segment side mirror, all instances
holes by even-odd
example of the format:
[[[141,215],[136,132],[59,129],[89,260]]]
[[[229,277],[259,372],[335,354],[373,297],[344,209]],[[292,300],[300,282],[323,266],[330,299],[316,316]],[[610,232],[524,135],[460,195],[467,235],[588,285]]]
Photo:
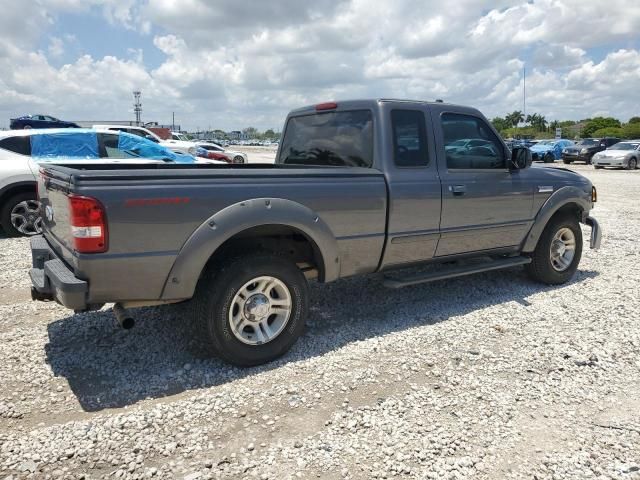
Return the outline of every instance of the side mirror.
[[[532,155],[530,149],[526,147],[516,146],[512,149],[511,160],[511,170],[516,170],[525,169],[531,166],[532,162]]]

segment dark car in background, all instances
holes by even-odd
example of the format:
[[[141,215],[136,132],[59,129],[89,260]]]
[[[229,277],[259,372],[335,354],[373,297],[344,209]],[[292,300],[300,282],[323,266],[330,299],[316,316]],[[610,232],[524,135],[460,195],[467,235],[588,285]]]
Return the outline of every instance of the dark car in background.
[[[14,130],[34,128],[42,129],[43,128],[80,128],[76,123],[61,120],[51,116],[45,115],[26,115],[16,118],[10,119],[10,129]]]
[[[592,157],[597,153],[621,141],[619,138],[611,137],[606,137],[604,138],[586,138],[581,140],[575,145],[563,149],[562,154],[562,159],[565,164],[569,164],[575,161],[583,161],[587,164],[591,164]]]

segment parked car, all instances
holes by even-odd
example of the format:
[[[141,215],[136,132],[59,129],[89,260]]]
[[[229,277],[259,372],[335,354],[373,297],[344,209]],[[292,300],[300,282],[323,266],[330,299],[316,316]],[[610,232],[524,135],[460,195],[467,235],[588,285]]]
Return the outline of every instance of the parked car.
[[[239,164],[248,162],[248,158],[245,153],[228,150],[217,144],[210,142],[197,142],[195,147],[193,147],[188,151],[193,155],[201,156],[204,158],[223,161],[229,163],[234,163]]]
[[[606,137],[604,138],[586,138],[581,140],[575,144],[563,149],[562,154],[562,159],[565,164],[569,164],[575,161],[583,161],[587,164],[590,164],[594,155],[598,152],[602,151],[611,146],[621,141],[619,138],[611,137]]]
[[[84,162],[141,164],[172,162],[195,162],[192,156],[180,155],[140,137],[118,132],[84,129],[29,129],[0,132],[0,225],[8,236],[33,235],[41,232],[41,222],[36,195],[36,177],[40,165],[45,163],[76,164]]]
[[[10,120],[10,129],[14,130],[23,129],[29,129],[34,128],[34,129],[57,128],[79,128],[79,125],[72,122],[64,121],[48,115],[27,115],[11,119]]]
[[[121,131],[146,138],[163,146],[168,148],[173,151],[184,154],[189,154],[189,149],[195,147],[195,142],[188,140],[187,141],[185,136],[182,140],[178,138],[180,134],[173,132],[171,134],[171,138],[167,139],[162,139],[155,133],[144,127],[125,125],[93,125],[93,128],[100,129],[105,129],[115,131]],[[173,138],[175,134],[177,138]]]
[[[541,140],[531,146],[530,149],[532,153],[533,161],[542,161],[546,163],[551,163],[562,158],[562,150],[574,144],[569,140],[560,139],[558,140]]]
[[[114,313],[123,327],[134,325],[128,307],[193,300],[188,309],[202,345],[231,363],[247,366],[268,362],[286,353],[303,331],[309,304],[308,277],[323,282],[380,271],[385,273],[384,285],[395,288],[480,272],[524,265],[531,278],[550,285],[569,282],[578,267],[582,251],[582,222],[591,226],[591,248],[598,248],[602,234],[590,213],[597,195],[590,181],[577,173],[561,169],[531,168],[530,149],[520,147],[509,152],[492,125],[476,109],[440,103],[381,100],[361,100],[321,104],[295,110],[288,115],[275,165],[234,165],[171,169],[162,166],[132,175],[128,167],[107,173],[97,168],[77,169],[65,166],[47,166],[39,183],[40,200],[55,220],[43,219],[44,235],[32,239],[32,298],[56,301],[77,312],[100,308],[104,303],[115,302]],[[457,152],[445,147],[461,139],[477,138],[492,144]],[[431,263],[433,269],[419,273],[399,268]],[[81,237],[75,233],[76,224],[92,233]],[[81,213],[89,209],[94,214],[89,219]]]
[[[592,158],[592,163],[596,169],[601,169],[608,166],[615,167],[622,167],[630,170],[634,170],[638,168],[638,163],[640,160],[640,140],[629,140],[620,142],[615,144],[603,151],[596,153]]]

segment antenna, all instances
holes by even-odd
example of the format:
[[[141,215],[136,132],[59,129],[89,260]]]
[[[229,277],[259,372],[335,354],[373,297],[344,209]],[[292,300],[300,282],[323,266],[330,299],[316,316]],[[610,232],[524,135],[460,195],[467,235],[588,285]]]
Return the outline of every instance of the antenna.
[[[141,121],[142,106],[140,98],[141,96],[141,91],[133,91],[134,99],[134,111],[136,119],[136,125],[140,127]]]

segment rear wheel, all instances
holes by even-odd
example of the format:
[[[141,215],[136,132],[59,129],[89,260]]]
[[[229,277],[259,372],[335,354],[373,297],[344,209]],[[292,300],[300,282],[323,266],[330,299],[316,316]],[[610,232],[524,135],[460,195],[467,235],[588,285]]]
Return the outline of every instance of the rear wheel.
[[[544,163],[553,163],[555,159],[554,155],[552,153],[548,152],[544,157],[543,159]]]
[[[532,279],[547,284],[561,284],[570,280],[576,272],[582,253],[582,232],[578,220],[572,216],[566,215],[551,220],[544,230],[532,255],[532,263],[525,265],[525,270]]]
[[[9,236],[29,236],[38,234],[42,232],[42,221],[39,210],[39,203],[36,199],[35,192],[24,192],[10,197],[4,204],[0,210],[0,223],[5,233]]]
[[[601,169],[605,168],[603,166],[595,165],[594,164],[594,169]]]
[[[32,127],[30,125],[26,125],[22,128],[25,129],[32,129]]]
[[[216,265],[212,265],[199,281],[193,301],[193,320],[199,340],[207,353],[216,355],[233,364],[240,366],[254,366],[274,360],[287,352],[303,332],[308,309],[308,286],[304,275],[294,262],[277,254],[269,253],[256,253],[228,259]]]

